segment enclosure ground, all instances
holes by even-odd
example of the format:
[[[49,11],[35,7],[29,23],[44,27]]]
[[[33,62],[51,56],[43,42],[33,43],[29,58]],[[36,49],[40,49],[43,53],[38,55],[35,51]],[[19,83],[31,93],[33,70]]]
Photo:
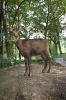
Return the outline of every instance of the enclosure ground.
[[[43,65],[41,64],[33,63],[32,66],[32,73],[31,77],[26,77],[22,74],[24,74],[24,64],[20,65],[14,66],[11,68],[0,70],[0,100],[66,100],[66,67],[52,65],[51,70],[51,72],[50,73],[44,72],[46,73],[42,73],[42,71]]]

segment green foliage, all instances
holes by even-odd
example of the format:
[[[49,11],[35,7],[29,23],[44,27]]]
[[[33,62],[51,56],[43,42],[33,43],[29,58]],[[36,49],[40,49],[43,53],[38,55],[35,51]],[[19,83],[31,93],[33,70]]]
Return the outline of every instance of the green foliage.
[[[0,68],[4,68],[10,66],[11,66],[11,64],[9,60],[7,59],[0,59]]]
[[[41,57],[39,56],[35,56],[37,57],[32,57],[32,61],[35,62],[41,63],[43,61]]]
[[[3,68],[9,68],[10,66],[20,64],[24,63],[24,60],[18,60],[14,59],[13,62],[13,64],[7,59],[1,59],[0,62],[0,66],[1,70]],[[35,62],[42,63],[43,59],[42,61],[41,57],[33,57],[32,60],[32,62]]]
[[[4,21],[2,22],[4,22],[6,27],[4,32],[0,32],[0,37],[3,37],[2,45],[3,55],[6,52],[8,56],[7,58],[8,58],[7,60],[5,59],[0,60],[0,64],[2,68],[3,64],[5,66],[12,64],[11,63],[10,59],[13,58],[13,60],[15,64],[16,63],[20,61],[14,60],[15,59],[19,58],[19,53],[13,44],[14,44],[13,39],[13,38],[10,31],[12,28],[14,23],[16,23],[17,27],[20,28],[21,26],[22,30],[20,34],[20,38],[24,37],[25,38],[30,38],[31,35],[33,35],[33,33],[38,32],[36,33],[40,32],[44,34],[47,29],[48,34],[47,35],[49,40],[49,44],[51,49],[51,56],[54,57],[58,54],[58,51],[61,52],[60,45],[59,43],[61,38],[60,39],[62,31],[65,28],[66,24],[65,22],[64,25],[61,25],[60,18],[62,15],[66,14],[66,0],[7,0],[6,5],[4,6],[6,6],[3,13],[5,12],[4,16],[6,20]],[[35,58],[35,61],[39,61],[40,60],[41,62],[41,59],[37,58]],[[0,42],[1,44],[1,40],[0,38]],[[0,30],[2,31],[5,29]],[[5,35],[6,33],[6,37]],[[4,39],[5,37],[5,41]],[[63,40],[65,40],[64,38]],[[6,40],[6,44],[5,42]],[[5,51],[4,49],[5,47]]]

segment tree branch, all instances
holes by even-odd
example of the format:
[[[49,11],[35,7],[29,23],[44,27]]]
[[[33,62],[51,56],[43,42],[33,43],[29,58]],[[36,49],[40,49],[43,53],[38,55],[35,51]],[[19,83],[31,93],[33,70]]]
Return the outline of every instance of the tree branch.
[[[19,4],[17,9],[16,9],[13,21],[14,24],[16,21],[16,17],[18,13],[19,9],[24,2],[28,1],[30,0],[23,0],[23,1],[19,3],[21,4]]]

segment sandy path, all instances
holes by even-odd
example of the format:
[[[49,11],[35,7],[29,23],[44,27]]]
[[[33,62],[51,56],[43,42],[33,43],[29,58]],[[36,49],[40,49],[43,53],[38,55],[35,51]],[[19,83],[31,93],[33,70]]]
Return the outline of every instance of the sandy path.
[[[55,66],[53,65],[50,73],[45,73],[47,72],[43,73],[41,72],[42,70],[42,64],[36,64],[36,63],[34,64],[33,62],[32,67],[32,75],[29,79],[29,77],[25,77],[23,76],[24,72],[24,65],[22,64],[23,65],[18,65],[12,68],[10,68],[6,70],[0,70],[0,100],[66,100],[66,69],[65,67]]]

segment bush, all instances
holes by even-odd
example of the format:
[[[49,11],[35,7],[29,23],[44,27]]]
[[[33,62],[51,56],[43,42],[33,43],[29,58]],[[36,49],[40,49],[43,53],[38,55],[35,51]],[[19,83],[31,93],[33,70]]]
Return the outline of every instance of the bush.
[[[23,58],[22,60],[18,60],[14,59],[13,62],[8,59],[0,59],[0,68],[3,68],[11,66],[18,64],[20,64],[24,63],[24,62]],[[32,61],[35,62],[42,63],[43,60],[42,59],[40,56],[35,56],[37,57],[32,57]]]
[[[11,64],[9,60],[7,59],[1,59],[0,62],[0,68],[4,68],[10,66]]]

